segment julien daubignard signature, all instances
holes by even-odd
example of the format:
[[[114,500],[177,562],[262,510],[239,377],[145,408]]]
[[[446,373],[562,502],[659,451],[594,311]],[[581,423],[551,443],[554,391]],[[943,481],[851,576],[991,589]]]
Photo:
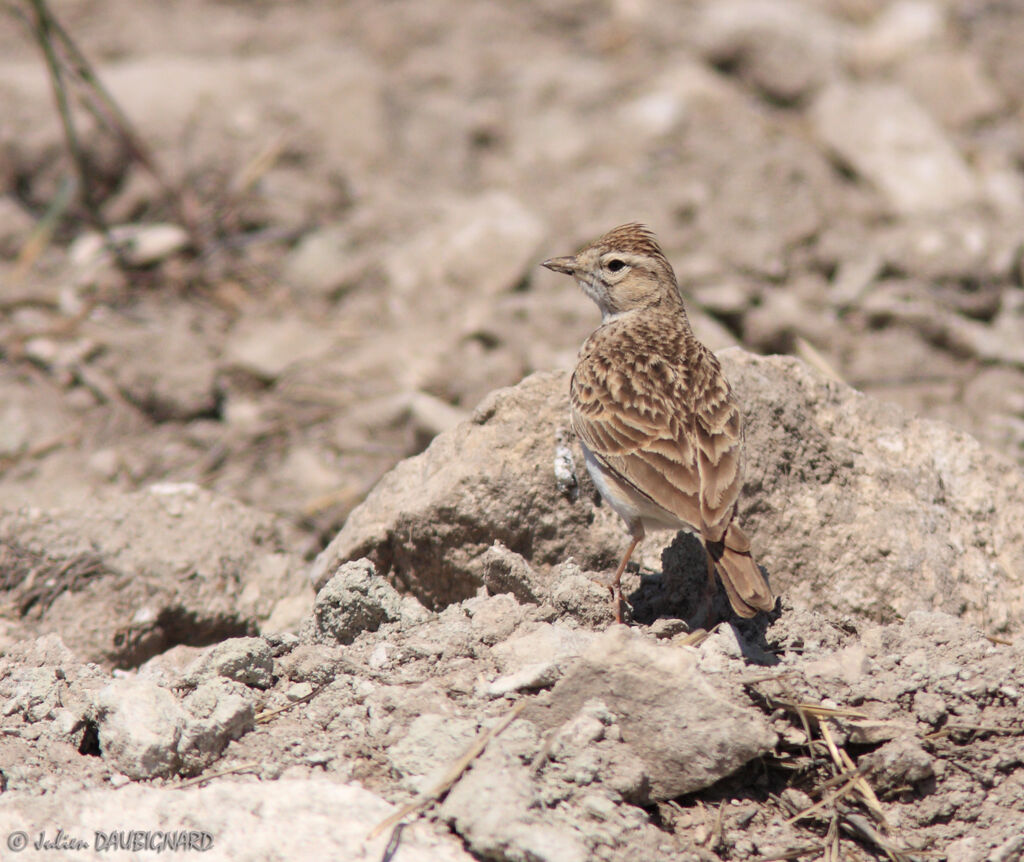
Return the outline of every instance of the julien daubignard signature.
[[[108,832],[95,830],[90,839],[73,835],[60,828],[54,834],[43,830],[33,837],[23,831],[16,831],[9,834],[6,843],[9,850],[19,852],[31,847],[36,850],[64,850],[71,851],[92,849],[99,852],[119,850],[136,852],[147,851],[161,852],[166,851],[175,852],[186,851],[205,852],[213,847],[214,840],[211,833],[198,830],[113,830]]]

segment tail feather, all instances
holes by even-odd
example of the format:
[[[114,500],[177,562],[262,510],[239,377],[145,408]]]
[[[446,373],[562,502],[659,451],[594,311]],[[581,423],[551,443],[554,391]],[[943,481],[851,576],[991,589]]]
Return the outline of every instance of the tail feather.
[[[745,533],[734,523],[730,523],[721,542],[707,543],[707,549],[713,560],[734,611],[741,617],[751,618],[759,611],[771,611],[775,604],[775,598],[750,552],[750,543]]]

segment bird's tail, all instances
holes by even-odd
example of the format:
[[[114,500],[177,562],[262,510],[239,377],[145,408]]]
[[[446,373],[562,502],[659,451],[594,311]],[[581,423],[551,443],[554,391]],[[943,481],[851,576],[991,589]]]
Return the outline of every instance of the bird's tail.
[[[732,607],[739,616],[747,618],[753,617],[758,611],[771,611],[775,604],[775,598],[751,554],[749,538],[734,521],[728,527],[721,541],[706,543],[707,550],[714,562]]]

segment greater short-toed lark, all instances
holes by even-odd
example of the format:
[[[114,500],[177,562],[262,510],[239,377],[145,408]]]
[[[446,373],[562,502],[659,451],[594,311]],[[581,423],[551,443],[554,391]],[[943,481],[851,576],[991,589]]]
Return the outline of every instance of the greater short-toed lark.
[[[604,499],[624,520],[633,539],[610,583],[617,622],[622,622],[620,577],[646,528],[686,529],[698,535],[707,551],[709,579],[716,568],[735,612],[746,618],[773,608],[775,599],[751,555],[749,539],[736,522],[737,499],[742,485],[742,417],[715,355],[696,339],[689,324],[673,269],[649,229],[636,223],[617,227],[573,256],[548,259],[543,266],[572,276],[602,311],[602,323],[583,344],[571,382],[571,413],[573,428],[580,439],[589,473]]]

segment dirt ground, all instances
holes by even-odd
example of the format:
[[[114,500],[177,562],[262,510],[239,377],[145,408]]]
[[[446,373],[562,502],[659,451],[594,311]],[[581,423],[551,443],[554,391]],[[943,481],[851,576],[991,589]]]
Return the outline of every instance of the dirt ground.
[[[315,626],[306,571],[384,474],[471,415],[483,397],[536,371],[567,369],[597,316],[589,300],[537,264],[628,220],[650,224],[677,270],[696,331],[711,347],[796,355],[822,375],[969,433],[1000,457],[1006,477],[1024,462],[1024,60],[1024,3],[977,0],[651,0],[304,2],[54,0],[51,7],[152,155],[164,182],[79,101],[72,101],[92,208],[64,135],[26,1],[0,5],[0,584],[0,649],[8,655],[9,685],[0,798],[123,786],[124,765],[93,756],[102,684],[146,666],[197,722],[203,696],[237,704],[235,731],[216,726],[230,766],[258,761],[260,779],[356,781],[394,805],[411,800],[427,776],[503,715],[523,691],[544,699],[572,676],[579,645],[548,657],[558,670],[495,694],[486,687],[523,669],[499,645],[548,627],[591,635],[608,625],[546,595],[521,595],[517,559],[491,553],[520,602],[505,606],[497,589],[406,605],[345,639]],[[614,703],[581,708],[575,731],[529,710],[492,749],[489,774],[509,775],[509,833],[480,822],[458,785],[432,820],[437,837],[473,859],[639,858],[766,859],[830,853],[839,832],[847,858],[946,858],[954,862],[1016,862],[1024,850],[1024,767],[1020,736],[1020,620],[994,609],[945,607],[942,621],[858,612],[808,587],[759,638],[797,680],[783,690],[759,682],[721,632],[694,648],[780,741],[703,789],[656,798],[620,776],[622,718]],[[197,696],[202,680],[180,687],[187,662],[236,637],[264,643],[267,679]],[[868,780],[852,818],[822,807],[791,823],[837,775]],[[158,788],[224,764],[180,746],[170,767],[139,777]],[[66,664],[82,713],[65,728],[42,677]],[[253,717],[316,693],[309,706],[260,725]],[[119,260],[97,240],[96,215],[123,241]],[[687,635],[652,621],[644,650]],[[968,551],[999,566],[1021,554],[979,544]],[[879,575],[861,606],[902,590]],[[23,644],[56,632],[70,653]],[[792,705],[832,701],[837,721]],[[546,733],[561,726],[567,741],[553,758]],[[853,727],[872,720],[898,723],[901,732]],[[755,494],[754,523],[773,519]],[[838,733],[831,746],[809,719]],[[1020,607],[1019,571],[1007,601]],[[18,701],[23,683],[43,699]],[[105,603],[110,616],[80,615]],[[71,97],[91,91],[69,79]]]

